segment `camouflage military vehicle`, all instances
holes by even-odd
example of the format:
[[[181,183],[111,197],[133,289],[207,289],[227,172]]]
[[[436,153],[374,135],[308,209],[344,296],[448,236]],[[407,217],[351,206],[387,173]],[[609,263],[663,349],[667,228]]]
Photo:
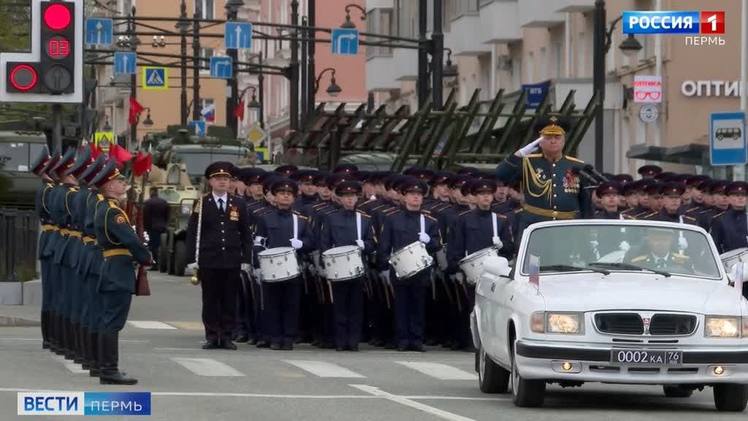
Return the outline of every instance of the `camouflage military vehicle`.
[[[34,205],[34,195],[40,184],[39,179],[30,172],[30,164],[47,144],[46,136],[42,132],[30,131],[0,131],[0,207],[9,207],[23,209],[31,209]]]

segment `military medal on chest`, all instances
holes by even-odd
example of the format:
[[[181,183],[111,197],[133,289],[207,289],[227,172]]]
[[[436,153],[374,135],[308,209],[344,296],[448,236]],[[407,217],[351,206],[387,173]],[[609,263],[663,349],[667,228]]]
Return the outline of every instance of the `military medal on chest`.
[[[568,168],[565,173],[563,180],[563,187],[565,193],[578,193],[580,185],[579,176],[575,175],[572,169]]]
[[[233,205],[231,205],[229,209],[229,217],[231,221],[238,221],[239,219],[239,213],[237,207]]]

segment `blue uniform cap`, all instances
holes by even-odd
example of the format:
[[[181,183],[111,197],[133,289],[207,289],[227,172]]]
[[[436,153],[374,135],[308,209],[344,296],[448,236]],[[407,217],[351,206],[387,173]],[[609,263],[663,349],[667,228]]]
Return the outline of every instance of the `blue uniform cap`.
[[[233,177],[234,175],[235,168],[233,164],[229,162],[223,161],[219,161],[211,164],[207,167],[204,174],[206,178],[211,178],[217,176],[224,176]]]
[[[294,195],[298,195],[298,184],[294,181],[290,179],[284,177],[284,178],[275,179],[271,186],[271,191],[274,195],[280,192],[288,192]]]

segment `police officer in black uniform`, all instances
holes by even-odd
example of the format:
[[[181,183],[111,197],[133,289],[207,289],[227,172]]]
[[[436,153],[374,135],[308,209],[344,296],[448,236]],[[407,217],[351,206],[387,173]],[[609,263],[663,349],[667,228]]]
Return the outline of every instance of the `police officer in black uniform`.
[[[711,234],[720,253],[723,253],[748,246],[748,228],[746,210],[746,200],[748,192],[748,183],[741,181],[734,181],[727,186],[726,191],[730,200],[730,208],[720,215],[715,217],[711,229]]]
[[[202,316],[205,327],[206,342],[202,349],[223,348],[233,350],[237,349],[232,339],[236,315],[236,298],[241,279],[240,271],[251,272],[251,248],[252,244],[248,212],[245,200],[229,193],[230,181],[235,168],[230,162],[214,162],[206,168],[205,174],[212,191],[202,197],[190,217],[187,233],[187,245],[188,261],[201,282],[203,307]],[[195,262],[198,232],[198,223],[202,214],[199,236],[199,260]]]
[[[356,204],[362,189],[360,184],[356,181],[344,181],[335,186],[335,194],[338,198],[341,206],[334,212],[326,216],[321,223],[319,241],[319,250],[323,252],[335,247],[348,246],[357,246],[361,251],[363,257],[374,252],[376,246],[374,229],[370,216],[356,209]],[[341,351],[345,350],[358,351],[361,335],[364,306],[363,295],[364,280],[362,276],[354,279],[332,282],[333,297],[335,344],[336,350]]]
[[[619,211],[619,197],[621,188],[619,184],[613,181],[609,181],[600,184],[596,189],[596,193],[601,203],[602,208],[595,212],[593,219],[622,219],[621,214]]]

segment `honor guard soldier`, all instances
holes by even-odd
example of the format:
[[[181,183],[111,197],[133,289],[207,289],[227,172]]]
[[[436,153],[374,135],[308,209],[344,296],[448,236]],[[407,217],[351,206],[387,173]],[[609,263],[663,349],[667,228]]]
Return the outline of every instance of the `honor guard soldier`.
[[[711,229],[711,234],[720,253],[723,253],[748,246],[748,231],[746,211],[746,200],[748,192],[748,183],[741,181],[734,181],[727,186],[726,191],[730,201],[730,208],[722,214],[715,217]]]
[[[298,171],[298,167],[294,165],[282,165],[275,168],[274,172],[278,174],[282,177],[289,178],[295,173]]]
[[[663,172],[662,168],[656,165],[645,165],[638,168],[637,172],[643,179],[647,179],[654,178],[659,174]]]
[[[600,199],[601,208],[594,214],[593,219],[622,219],[619,209],[619,197],[621,188],[619,184],[612,181],[601,183],[596,190],[597,197]]]
[[[496,182],[492,180],[476,180],[470,183],[471,193],[476,199],[476,208],[461,213],[456,220],[455,228],[452,230],[447,242],[448,273],[454,275],[450,277],[454,285],[455,304],[458,308],[456,323],[451,326],[452,350],[471,348],[472,340],[470,334],[469,316],[474,306],[475,294],[475,284],[467,283],[459,267],[460,260],[473,253],[490,248],[496,248],[500,255],[511,258],[513,254],[514,242],[511,231],[511,226],[506,216],[497,213],[491,210],[491,205],[496,187]]]
[[[497,177],[508,182],[520,177],[524,198],[523,211],[520,217],[517,238],[520,238],[524,228],[533,223],[542,221],[564,219],[584,218],[590,209],[590,193],[585,190],[586,185],[580,177],[579,172],[585,165],[583,161],[563,154],[566,132],[569,126],[555,117],[549,117],[538,124],[540,137],[508,157],[497,168]],[[542,153],[533,153],[539,146]]]
[[[399,183],[404,205],[394,212],[385,216],[378,253],[378,265],[382,279],[388,285],[394,285],[395,317],[395,333],[398,351],[408,350],[423,351],[425,306],[427,287],[431,280],[431,269],[427,268],[405,279],[398,279],[394,271],[390,266],[389,260],[392,254],[415,242],[419,241],[424,244],[429,254],[433,254],[443,246],[437,220],[422,212],[421,207],[427,188],[423,183],[411,176]]]
[[[314,170],[302,170],[294,174],[291,178],[299,184],[300,193],[294,204],[294,210],[303,214],[306,216],[306,210],[313,205],[319,202],[319,197],[317,193],[317,187],[314,182],[318,172]]]
[[[102,249],[103,260],[97,298],[100,306],[100,319],[98,344],[99,348],[100,384],[117,384],[130,385],[138,383],[136,379],[126,377],[118,368],[119,353],[118,342],[119,331],[123,328],[126,322],[136,284],[135,263],[147,266],[152,264],[153,260],[147,248],[140,240],[126,214],[119,206],[119,200],[123,199],[129,187],[124,176],[120,174],[115,162],[109,162],[92,181],[106,200],[99,208],[94,223],[97,243]]]
[[[638,182],[634,181],[632,182],[626,183],[621,186],[621,194],[623,195],[625,203],[624,207],[621,211],[622,214],[638,209],[639,205],[639,186]]]
[[[35,204],[40,220],[41,230],[38,248],[38,256],[41,264],[42,276],[42,313],[46,313],[46,323],[42,320],[42,325],[46,332],[49,350],[58,355],[64,355],[63,338],[60,330],[61,322],[61,316],[58,312],[56,299],[58,288],[59,270],[53,261],[54,245],[59,239],[59,227],[51,213],[53,193],[58,183],[57,177],[52,170],[56,165],[61,156],[57,152],[44,164],[34,165],[43,181],[42,187],[37,191]]]
[[[204,172],[211,189],[210,193],[202,196],[190,218],[187,231],[187,255],[189,266],[196,271],[202,290],[202,317],[205,328],[206,342],[202,349],[213,349],[220,348],[235,350],[236,346],[232,340],[236,315],[236,297],[241,284],[241,271],[251,272],[251,237],[249,219],[246,204],[243,199],[228,193],[231,179],[235,167],[229,162],[216,162],[209,165]]]
[[[275,201],[275,207],[259,218],[254,241],[254,264],[256,268],[261,267],[256,254],[266,249],[291,247],[298,253],[306,253],[314,249],[314,245],[307,218],[293,211],[292,207],[298,192],[298,185],[288,178],[279,178],[274,181],[270,189]],[[264,299],[263,332],[270,339],[270,347],[275,350],[292,350],[298,334],[299,312],[303,278],[299,277],[279,282],[263,282],[262,286]],[[297,259],[301,262],[301,256]]]
[[[682,196],[685,190],[684,186],[675,182],[668,182],[660,185],[660,193],[662,206],[659,212],[649,215],[646,219],[650,220],[661,221],[685,223],[697,225],[696,219],[692,217],[680,214]]]
[[[339,199],[341,207],[331,214],[326,216],[321,224],[319,246],[320,251],[324,252],[336,247],[349,246],[355,246],[359,248],[363,259],[369,254],[373,253],[376,247],[374,229],[370,216],[355,209],[362,189],[360,184],[356,181],[344,181],[335,186],[335,194]],[[365,272],[356,278],[337,281],[331,280],[333,295],[335,345],[337,351],[345,350],[358,351],[361,337],[364,305],[363,298]],[[326,273],[327,279],[331,279],[331,273]]]
[[[656,215],[662,208],[662,184],[653,180],[643,188],[644,195],[646,196],[646,200],[645,204],[648,208],[648,212],[636,219],[648,219]]]
[[[52,158],[49,154],[48,148],[45,145],[30,166],[30,171],[35,175],[40,178],[42,182],[35,194],[35,212],[41,226],[39,240],[37,257],[40,261],[41,273],[42,294],[41,317],[42,349],[49,349],[52,341],[53,334],[51,328],[50,301],[50,293],[51,291],[49,283],[50,271],[50,263],[48,258],[43,256],[42,252],[50,238],[50,233],[55,229],[45,201],[48,193],[54,186],[52,179],[46,173],[46,169]]]

